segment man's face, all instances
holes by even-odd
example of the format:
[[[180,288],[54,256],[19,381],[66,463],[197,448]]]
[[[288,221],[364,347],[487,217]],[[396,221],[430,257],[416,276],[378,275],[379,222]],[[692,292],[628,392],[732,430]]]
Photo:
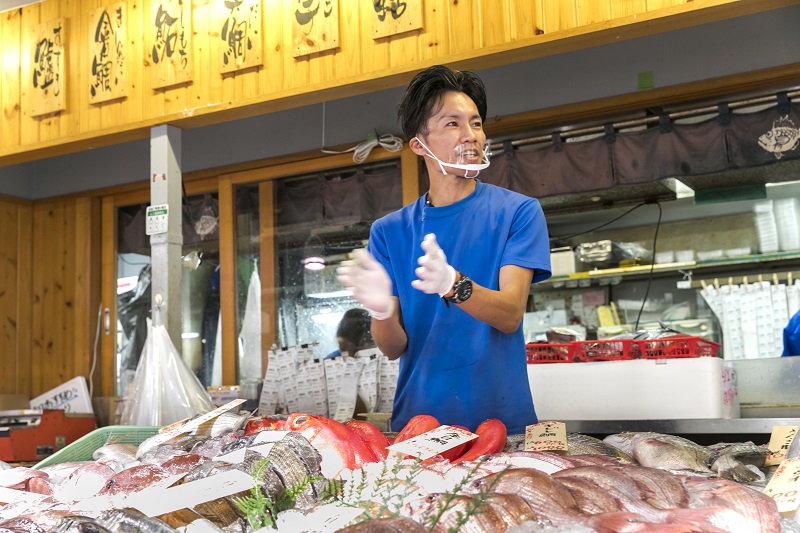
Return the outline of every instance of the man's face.
[[[483,156],[483,149],[486,137],[478,110],[473,101],[465,93],[455,92],[446,92],[438,108],[434,108],[434,113],[427,121],[428,133],[418,135],[437,158],[446,163],[461,164],[481,164]],[[412,149],[419,155],[426,155],[427,151],[418,143],[412,143]],[[454,172],[462,175],[465,171],[448,168],[448,172]]]

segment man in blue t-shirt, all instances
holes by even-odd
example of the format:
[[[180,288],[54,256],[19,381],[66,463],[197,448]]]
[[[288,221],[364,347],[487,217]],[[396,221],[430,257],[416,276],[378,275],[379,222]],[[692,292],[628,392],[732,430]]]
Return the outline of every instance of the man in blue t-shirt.
[[[354,260],[343,263],[338,272],[339,279],[373,316],[371,330],[378,347],[390,359],[401,358],[390,428],[399,432],[414,415],[431,414],[442,424],[463,425],[474,431],[484,419],[500,418],[509,434],[523,433],[526,426],[537,422],[528,380],[522,322],[531,283],[550,277],[549,242],[544,214],[537,200],[477,180],[478,172],[489,165],[485,150],[486,136],[482,126],[486,116],[485,86],[476,74],[436,65],[415,75],[398,107],[398,116],[412,151],[424,159],[431,185],[427,195],[373,223],[367,250],[354,250]]]

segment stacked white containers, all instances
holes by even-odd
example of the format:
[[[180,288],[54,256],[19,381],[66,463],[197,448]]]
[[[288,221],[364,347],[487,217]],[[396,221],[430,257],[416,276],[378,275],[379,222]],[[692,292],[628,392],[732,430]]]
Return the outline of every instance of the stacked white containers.
[[[754,218],[756,230],[759,242],[759,250],[760,254],[775,253],[779,251],[779,239],[777,226],[774,213],[773,200],[766,200],[768,201],[759,202],[754,205]]]
[[[777,230],[779,247],[780,251],[785,252],[800,250],[800,204],[796,198],[787,198],[774,201],[774,213]]]

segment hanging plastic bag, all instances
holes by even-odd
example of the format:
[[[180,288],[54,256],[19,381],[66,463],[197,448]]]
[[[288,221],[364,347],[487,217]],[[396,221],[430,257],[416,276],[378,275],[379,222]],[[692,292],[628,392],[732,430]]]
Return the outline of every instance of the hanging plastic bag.
[[[215,408],[206,390],[186,364],[174,346],[165,327],[161,325],[154,326],[148,319],[148,336],[137,368],[135,377],[128,392],[121,420],[122,425],[151,426],[164,426],[188,418],[207,413]]]

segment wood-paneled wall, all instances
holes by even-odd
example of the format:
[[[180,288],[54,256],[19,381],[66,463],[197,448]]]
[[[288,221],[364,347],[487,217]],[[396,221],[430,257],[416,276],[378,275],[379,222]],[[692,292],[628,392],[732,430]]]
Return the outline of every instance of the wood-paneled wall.
[[[25,246],[29,249],[31,264],[25,274],[28,278],[28,287],[23,294],[19,294],[20,302],[29,301],[29,318],[21,317],[20,323],[27,322],[29,326],[27,334],[30,349],[17,351],[17,358],[25,361],[19,367],[29,366],[28,379],[21,375],[18,392],[33,397],[80,375],[89,377],[95,341],[100,291],[99,261],[100,200],[88,197],[72,197],[36,202],[31,209],[29,237]]]
[[[31,310],[32,254],[31,238],[32,220],[32,203],[8,198],[0,198],[0,226],[3,230],[0,234],[0,394],[29,394],[31,364],[30,355]]]
[[[372,39],[374,9],[371,1],[339,0],[339,47],[335,50],[294,58],[292,52],[293,1],[262,0],[263,66],[223,77],[220,73],[221,50],[219,0],[193,1],[191,58],[195,77],[191,83],[160,90],[153,89],[145,35],[150,31],[150,0],[127,3],[127,97],[100,104],[90,104],[89,13],[116,0],[46,0],[41,3],[0,14],[0,69],[2,76],[0,86],[0,164],[14,163],[137,138],[146,138],[152,126],[167,122],[186,128],[308,104],[403,84],[414,71],[430,64],[449,63],[461,68],[482,68],[646,34],[772,8],[791,2],[784,0],[480,0],[460,2],[448,0],[424,0],[423,28],[381,39]],[[66,110],[50,116],[31,117],[28,102],[33,47],[31,27],[60,18],[66,22]]]

